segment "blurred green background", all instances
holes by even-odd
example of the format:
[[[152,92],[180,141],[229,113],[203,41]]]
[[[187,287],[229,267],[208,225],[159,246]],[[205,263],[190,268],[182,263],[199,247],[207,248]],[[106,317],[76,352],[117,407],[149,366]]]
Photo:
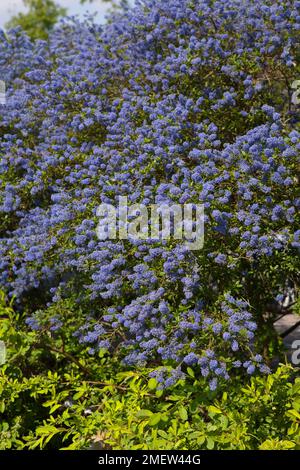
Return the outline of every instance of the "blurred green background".
[[[52,29],[62,16],[71,16],[78,15],[82,20],[87,13],[95,15],[96,21],[104,24],[106,15],[111,8],[115,8],[121,3],[127,3],[122,0],[29,0],[13,0],[9,2],[6,0],[0,0],[0,28],[7,29],[19,25],[33,38],[39,38],[46,39],[50,30]]]

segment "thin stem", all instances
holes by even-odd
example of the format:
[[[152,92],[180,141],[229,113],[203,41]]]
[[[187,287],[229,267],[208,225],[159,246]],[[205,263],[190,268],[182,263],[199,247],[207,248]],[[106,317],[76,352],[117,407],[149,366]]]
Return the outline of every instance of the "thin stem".
[[[54,352],[62,355],[74,363],[83,371],[88,375],[92,375],[92,372],[87,368],[80,363],[74,356],[67,352],[50,346],[50,348],[49,349]]]

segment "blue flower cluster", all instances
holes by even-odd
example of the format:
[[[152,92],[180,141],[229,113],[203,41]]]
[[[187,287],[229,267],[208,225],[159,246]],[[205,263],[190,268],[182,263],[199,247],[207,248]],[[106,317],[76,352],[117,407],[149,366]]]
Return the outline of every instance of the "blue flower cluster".
[[[300,0],[215,0],[143,0],[124,12],[114,14],[105,27],[89,22],[62,23],[49,40],[32,42],[18,29],[0,35],[0,77],[7,82],[7,104],[0,107],[0,285],[21,302],[39,293],[47,302],[54,303],[76,291],[78,304],[86,306],[86,321],[76,333],[80,342],[89,346],[91,354],[101,347],[120,352],[126,364],[163,363],[156,377],[167,385],[178,379],[189,366],[196,367],[215,390],[218,379],[228,379],[233,368],[243,368],[249,374],[268,371],[255,349],[256,312],[250,305],[263,307],[270,299],[269,291],[256,302],[257,281],[281,259],[283,272],[300,245],[297,221],[300,200],[297,194],[297,158],[300,148],[299,108],[291,102],[291,83],[300,76],[299,57]],[[201,251],[190,251],[178,240],[159,242],[152,240],[99,240],[96,235],[97,208],[102,202],[117,206],[119,196],[127,196],[130,203],[155,204],[203,203],[205,208],[205,245]],[[52,320],[52,331],[62,327],[63,316]],[[31,327],[38,328],[33,301]]]

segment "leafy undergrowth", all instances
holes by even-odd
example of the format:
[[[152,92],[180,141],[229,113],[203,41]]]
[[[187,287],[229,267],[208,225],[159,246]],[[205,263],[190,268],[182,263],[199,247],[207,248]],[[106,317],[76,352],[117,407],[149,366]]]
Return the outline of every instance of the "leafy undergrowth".
[[[216,391],[210,391],[207,383],[202,379],[196,379],[193,368],[186,368],[186,381],[180,380],[172,387],[166,390],[158,390],[156,380],[149,377],[149,369],[122,371],[119,362],[100,350],[97,362],[83,349],[79,352],[77,342],[67,337],[63,348],[55,334],[27,331],[20,315],[2,303],[1,311],[0,336],[5,342],[7,350],[6,362],[0,367],[0,449],[84,449],[92,447],[106,449],[189,449],[300,449],[300,378],[294,378],[296,370],[284,364],[267,377],[239,377],[228,387],[226,383]]]

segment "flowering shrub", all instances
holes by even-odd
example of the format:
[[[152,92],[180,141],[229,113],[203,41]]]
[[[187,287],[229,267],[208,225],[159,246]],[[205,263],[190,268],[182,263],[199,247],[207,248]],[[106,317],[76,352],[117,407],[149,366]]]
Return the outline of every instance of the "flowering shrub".
[[[22,32],[15,30],[1,36],[0,53],[0,72],[7,85],[7,105],[1,107],[0,178],[0,285],[31,312],[27,323],[32,329],[47,328],[57,332],[70,324],[63,309],[51,317],[40,309],[72,297],[84,313],[74,334],[91,354],[104,348],[119,355],[127,365],[160,365],[153,374],[162,385],[170,386],[191,367],[208,380],[211,390],[241,367],[249,374],[269,371],[259,351],[272,334],[266,312],[276,296],[280,295],[286,279],[294,280],[297,273],[295,258],[299,245],[297,184],[297,157],[300,147],[299,118],[296,105],[291,102],[291,83],[300,76],[299,55],[300,1],[250,0],[244,3],[236,0],[146,0],[137,2],[135,8],[114,16],[104,28],[91,23],[65,23],[46,41],[31,42]],[[130,203],[205,204],[205,245],[201,251],[189,251],[179,239],[159,242],[153,240],[97,240],[97,208],[101,202],[117,205],[119,196],[127,196]]]

